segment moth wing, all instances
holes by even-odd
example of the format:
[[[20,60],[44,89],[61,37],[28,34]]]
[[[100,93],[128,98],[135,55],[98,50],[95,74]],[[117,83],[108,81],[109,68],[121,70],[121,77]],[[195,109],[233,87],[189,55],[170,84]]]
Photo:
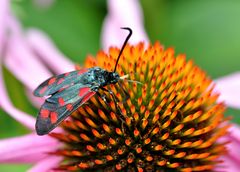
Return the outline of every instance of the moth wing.
[[[41,97],[51,95],[62,89],[68,88],[68,87],[73,85],[76,83],[81,81],[82,75],[88,71],[87,67],[83,69],[74,71],[54,76],[48,79],[42,83],[34,90],[33,94],[38,97]]]
[[[57,127],[57,125],[63,121],[65,119],[73,112],[91,98],[96,92],[91,90],[91,88],[85,85],[86,86],[75,84],[77,85],[75,85],[55,94],[47,99],[40,109],[39,114],[37,118],[36,125],[36,130],[38,135],[42,135],[47,134],[52,130]]]

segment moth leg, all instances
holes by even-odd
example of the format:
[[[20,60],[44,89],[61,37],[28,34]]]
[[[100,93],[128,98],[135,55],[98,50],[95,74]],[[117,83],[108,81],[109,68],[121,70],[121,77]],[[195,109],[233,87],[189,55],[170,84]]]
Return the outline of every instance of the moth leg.
[[[103,87],[99,89],[103,89],[101,90],[108,92],[113,98],[115,104],[117,105],[117,99],[113,92],[110,90],[107,89]]]
[[[123,101],[124,102],[126,102],[130,97],[129,93],[123,88],[123,84],[119,82],[118,83],[120,88],[124,94],[125,95]]]
[[[106,99],[106,96],[104,95],[102,95],[98,92],[95,93],[100,97],[101,97],[102,101],[103,100],[107,105],[108,103]]]
[[[124,122],[125,124],[125,118],[121,111],[121,110],[118,105],[116,96],[114,94],[112,91],[107,89],[103,87],[99,88],[102,89],[104,91],[108,92],[113,98],[113,99],[118,111],[119,111],[120,116],[119,116],[123,124]]]

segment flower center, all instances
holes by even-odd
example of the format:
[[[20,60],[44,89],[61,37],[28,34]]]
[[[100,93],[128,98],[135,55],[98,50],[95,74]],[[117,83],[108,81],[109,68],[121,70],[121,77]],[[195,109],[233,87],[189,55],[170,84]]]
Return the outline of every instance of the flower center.
[[[108,171],[170,171],[203,171],[212,170],[218,162],[217,158],[226,152],[225,147],[225,143],[218,143],[217,140],[222,136],[226,134],[229,126],[225,123],[224,114],[225,106],[221,103],[216,102],[218,95],[213,93],[212,81],[207,77],[205,73],[190,61],[186,61],[184,54],[175,57],[173,49],[164,50],[158,42],[144,50],[144,43],[139,43],[137,46],[131,46],[127,45],[117,67],[117,72],[122,76],[128,74],[130,79],[142,83],[123,81],[105,87],[114,93],[114,97],[108,93],[103,91],[98,92],[105,97],[106,101],[101,97],[96,96],[92,98],[84,105],[72,114],[71,119],[67,120],[63,123],[64,133],[52,133],[51,135],[56,138],[65,143],[64,147],[54,153],[65,157],[65,161],[58,168],[65,170]],[[86,63],[86,67],[98,66],[111,71],[115,64],[116,58],[119,52],[118,48],[111,48],[108,55],[103,52],[98,53],[96,58],[88,57]]]

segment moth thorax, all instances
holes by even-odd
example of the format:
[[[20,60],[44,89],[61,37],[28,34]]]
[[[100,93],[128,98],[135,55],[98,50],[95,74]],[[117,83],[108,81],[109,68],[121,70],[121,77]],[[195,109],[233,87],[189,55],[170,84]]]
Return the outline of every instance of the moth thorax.
[[[114,72],[109,72],[107,78],[106,78],[109,84],[110,83],[117,83],[119,81],[120,77],[118,73]]]

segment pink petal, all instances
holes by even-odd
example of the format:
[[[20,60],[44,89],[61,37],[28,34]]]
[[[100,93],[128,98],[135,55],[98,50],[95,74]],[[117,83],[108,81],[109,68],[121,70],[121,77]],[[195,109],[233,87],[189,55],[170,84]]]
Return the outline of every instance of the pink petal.
[[[13,106],[7,94],[7,91],[5,87],[2,72],[2,62],[4,57],[5,59],[6,51],[10,49],[9,48],[10,46],[8,41],[4,41],[6,42],[0,42],[0,45],[5,47],[6,50],[4,54],[0,54],[0,96],[1,94],[0,102],[0,106],[15,119],[23,124],[27,127],[31,129],[34,129],[34,118],[23,112]],[[5,20],[4,23],[2,23],[1,27],[5,27],[5,28],[7,31],[14,30],[17,32],[19,32],[19,25],[16,23],[10,21],[12,20],[9,20],[9,14],[4,14],[4,12],[7,13],[8,4],[6,0],[0,2],[0,15],[1,21]],[[10,23],[14,24],[11,26],[14,26],[12,30],[9,28],[10,24]],[[6,34],[5,32],[1,33],[2,34]],[[13,32],[9,32],[9,34],[11,33]],[[2,30],[0,30],[0,31],[4,31]]]
[[[223,161],[215,170],[218,171],[224,171],[222,170],[229,172],[237,172],[239,171],[240,157],[240,130],[239,126],[235,125],[233,125],[229,130],[229,135],[225,136],[220,140],[223,141],[230,141],[230,142],[227,146],[229,153],[226,155],[220,158],[219,159]]]
[[[6,17],[8,12],[9,4],[9,0],[1,0],[0,3],[0,27],[1,25],[0,32],[0,56],[2,56],[2,51],[3,53],[2,49],[3,51],[4,41],[5,33],[7,28],[6,27]]]
[[[6,16],[6,25],[9,31],[9,35],[15,34],[16,35],[21,35],[22,33],[22,28],[20,23],[11,12]]]
[[[22,35],[21,27],[16,19],[10,16],[7,23],[11,32],[8,39],[8,43],[6,57],[4,57],[4,63],[13,74],[19,79],[31,90],[35,89],[39,84],[48,78],[52,75],[45,66],[42,61],[38,56],[38,54],[34,54],[30,46],[26,41],[23,34]],[[14,107],[9,99],[5,88],[2,76],[1,75],[1,80],[0,91],[2,96],[0,100],[0,106],[8,113],[14,118],[23,124],[31,129],[35,129],[34,125],[35,121],[32,117],[27,115],[26,113],[22,112]],[[63,59],[55,59],[57,62],[58,60],[62,63],[60,66],[65,64]],[[38,34],[38,39],[41,39],[41,35]],[[52,51],[46,47],[46,51]],[[45,45],[48,43],[41,42]],[[47,39],[45,36],[43,40]],[[67,64],[67,60],[65,60],[66,64]],[[70,65],[73,67],[75,65]]]
[[[7,90],[5,89],[3,77],[2,72],[1,63],[1,59],[0,62],[0,96],[1,94],[0,102],[0,106],[15,119],[27,127],[33,130],[34,130],[35,126],[34,127],[35,120],[34,118],[27,114],[14,107],[11,102],[7,94]]]
[[[232,126],[229,130],[230,134],[229,133],[228,137],[231,142],[231,143],[227,145],[227,146],[229,150],[229,154],[230,158],[234,159],[232,160],[238,163],[239,165],[240,163],[240,155],[239,157],[240,153],[240,128],[237,126],[236,125]]]
[[[46,158],[39,162],[35,165],[29,170],[27,171],[30,172],[49,172],[53,171],[51,172],[57,172],[52,170],[52,169],[58,166],[61,161],[62,161],[62,157],[51,156],[51,157]]]
[[[53,43],[47,36],[47,35],[42,32],[39,31],[34,29],[30,29],[27,33],[27,37],[28,43],[33,50],[34,50],[36,54],[38,54],[42,61],[43,61],[54,71],[59,74],[60,73],[62,73],[70,71],[75,70],[75,65],[69,60],[57,49]]]
[[[231,74],[229,75],[216,80],[215,79],[216,85],[216,86],[215,90],[220,93],[219,101],[225,101],[226,104],[231,107],[236,108],[240,108],[240,90],[239,92],[240,84],[240,72],[236,72],[238,73]]]
[[[12,45],[16,45],[15,48],[16,47],[15,51],[8,52],[7,56],[4,63],[5,63],[6,67],[25,85],[31,90],[34,90],[41,83],[52,75],[42,64],[38,62],[32,54],[26,49],[25,50],[24,44],[17,44],[21,42],[12,42]],[[25,57],[27,59],[25,59],[21,57]],[[36,67],[35,68],[35,69],[32,68]]]
[[[38,108],[40,108],[40,107],[44,102],[45,100],[41,97],[37,97],[33,95],[32,91],[26,90],[26,94],[29,99],[34,106]]]
[[[24,136],[7,139],[0,140],[0,162],[3,163],[35,163],[49,156],[48,153],[49,152],[56,150],[60,144],[54,139],[49,136],[38,136],[35,134],[30,134]]]
[[[232,161],[232,159],[228,157],[224,157],[220,159],[222,162],[221,164],[217,165],[217,166],[214,170],[214,171],[219,172],[239,172],[239,164],[238,164],[234,161]]]
[[[109,13],[106,18],[103,25],[102,36],[102,44],[104,49],[107,50],[110,46],[114,45],[121,46],[126,37],[126,33],[124,31],[120,30],[120,27],[128,27],[132,28],[133,32],[133,34],[129,41],[129,42],[133,44],[142,41],[149,42],[148,37],[144,30],[143,19],[142,10],[138,1],[139,0],[118,0],[120,1],[112,0],[108,0],[108,13]]]
[[[11,33],[11,34],[8,39],[8,50],[4,59],[4,63],[11,72],[22,82],[31,90],[33,90],[42,82],[48,78],[52,75],[37,56],[34,55],[31,49],[27,44],[24,38],[24,36],[21,32],[21,29],[18,22],[13,18],[10,17],[8,21],[8,26],[10,27]]]

